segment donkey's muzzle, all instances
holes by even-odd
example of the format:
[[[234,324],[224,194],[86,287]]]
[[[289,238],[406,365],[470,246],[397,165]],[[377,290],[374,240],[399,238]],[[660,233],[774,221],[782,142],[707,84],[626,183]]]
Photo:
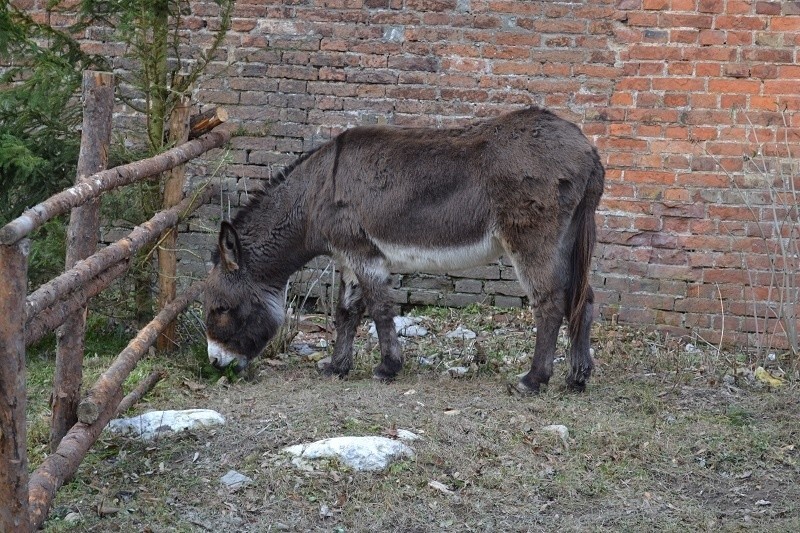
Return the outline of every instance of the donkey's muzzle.
[[[247,365],[247,359],[243,356],[232,352],[217,342],[207,338],[208,348],[208,352],[209,362],[215,367],[219,369],[224,369],[232,365],[237,372],[243,370]]]

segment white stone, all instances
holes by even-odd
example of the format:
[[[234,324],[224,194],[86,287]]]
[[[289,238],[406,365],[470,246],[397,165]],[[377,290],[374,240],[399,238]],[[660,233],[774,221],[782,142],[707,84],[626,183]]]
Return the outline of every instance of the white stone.
[[[415,441],[420,439],[420,436],[408,430],[404,429],[397,429],[396,434],[399,439],[403,441]]]
[[[477,336],[475,332],[469,329],[458,326],[456,329],[446,334],[446,338],[458,338],[468,340],[473,339]]]
[[[398,335],[406,337],[419,337],[428,335],[428,330],[422,326],[418,325],[422,318],[403,316],[395,316],[394,321],[395,329]],[[372,337],[377,338],[377,331],[375,323],[373,321],[370,325],[369,332]]]
[[[569,437],[569,433],[568,428],[564,425],[560,425],[556,424],[542,427],[542,431],[552,433],[558,436],[562,442],[563,446],[568,449],[568,444],[567,440]]]
[[[458,378],[466,376],[469,371],[469,367],[459,366],[454,366],[448,368],[443,374],[448,375],[453,378]]]
[[[229,470],[225,475],[220,478],[221,483],[226,486],[230,490],[235,491],[253,482],[253,479],[234,470]]]
[[[326,458],[336,458],[348,467],[358,471],[379,471],[384,469],[397,458],[414,456],[413,450],[401,441],[379,436],[349,436],[325,439],[311,443],[300,444],[284,448],[284,452],[294,456],[292,463],[299,468],[304,469],[313,468],[310,461]]]
[[[79,513],[75,512],[69,512],[64,518],[64,522],[65,522],[71,526],[73,526],[77,524],[82,520],[82,516]]]
[[[195,429],[225,424],[225,418],[218,412],[207,409],[153,411],[131,418],[124,418],[112,420],[108,426],[109,431],[116,434],[140,438],[147,440],[160,436],[189,429]]]

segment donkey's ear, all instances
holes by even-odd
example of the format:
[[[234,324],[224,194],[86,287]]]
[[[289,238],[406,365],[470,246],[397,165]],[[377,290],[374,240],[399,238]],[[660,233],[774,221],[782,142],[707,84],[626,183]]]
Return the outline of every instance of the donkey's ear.
[[[237,232],[233,226],[228,221],[222,221],[218,242],[220,257],[220,263],[226,272],[233,272],[239,269],[242,254],[240,240]]]

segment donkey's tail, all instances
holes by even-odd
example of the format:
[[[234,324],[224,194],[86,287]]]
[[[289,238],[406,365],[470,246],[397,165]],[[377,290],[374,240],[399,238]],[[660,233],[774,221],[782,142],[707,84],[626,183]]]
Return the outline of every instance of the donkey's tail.
[[[572,224],[575,232],[571,257],[571,273],[567,289],[569,332],[571,343],[576,343],[581,332],[587,305],[591,304],[591,289],[589,285],[590,266],[596,239],[596,226],[594,215],[603,191],[604,177],[604,168],[595,153],[595,162],[583,196],[573,216]]]

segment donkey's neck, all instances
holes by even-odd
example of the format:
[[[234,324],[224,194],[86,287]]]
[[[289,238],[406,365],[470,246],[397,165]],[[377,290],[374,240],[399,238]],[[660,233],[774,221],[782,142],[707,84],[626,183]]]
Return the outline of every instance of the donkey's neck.
[[[278,192],[273,196],[266,196],[248,219],[243,231],[242,244],[247,257],[246,263],[253,276],[260,281],[275,287],[284,287],[291,275],[319,253],[309,248],[306,241],[307,212],[302,191],[292,187]]]

